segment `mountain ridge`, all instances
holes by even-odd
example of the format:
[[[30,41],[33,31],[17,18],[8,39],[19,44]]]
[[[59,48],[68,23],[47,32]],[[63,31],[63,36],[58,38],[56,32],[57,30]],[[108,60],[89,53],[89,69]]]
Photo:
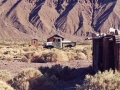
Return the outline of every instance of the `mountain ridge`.
[[[4,38],[15,39],[13,38],[20,39],[31,39],[36,37],[37,38],[41,40],[45,40],[50,36],[57,33],[62,35],[69,39],[74,40],[80,40],[81,36],[90,36],[93,32],[97,32],[108,33],[108,29],[111,27],[118,29],[120,29],[120,23],[119,25],[120,19],[120,15],[119,17],[120,12],[119,8],[120,0],[16,0],[3,0],[1,1],[0,2],[0,31],[1,31],[0,35],[0,39]]]

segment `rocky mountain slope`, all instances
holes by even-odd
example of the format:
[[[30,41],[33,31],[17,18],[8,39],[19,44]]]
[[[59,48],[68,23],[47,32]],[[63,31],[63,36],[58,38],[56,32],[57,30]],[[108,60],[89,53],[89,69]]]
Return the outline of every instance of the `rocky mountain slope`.
[[[91,35],[92,32],[103,32],[107,33],[108,29],[111,27],[120,29],[120,5],[120,0],[1,0],[0,3],[0,39],[24,39],[37,38],[41,40],[44,40],[51,35],[56,34],[56,33],[61,34],[67,38],[72,39],[76,38],[80,40],[81,35],[82,36],[87,36]]]

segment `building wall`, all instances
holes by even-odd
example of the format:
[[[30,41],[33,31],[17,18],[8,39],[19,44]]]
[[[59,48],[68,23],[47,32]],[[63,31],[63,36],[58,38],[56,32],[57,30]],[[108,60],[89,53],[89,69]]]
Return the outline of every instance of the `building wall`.
[[[47,39],[47,42],[53,42],[54,38],[57,37],[62,38],[59,36],[55,36],[57,35],[53,36]],[[63,37],[62,40],[64,40]]]
[[[48,39],[47,38],[47,42],[52,42],[54,40],[54,36]]]
[[[31,41],[31,45],[37,47],[38,47],[38,40],[36,39],[32,39]]]

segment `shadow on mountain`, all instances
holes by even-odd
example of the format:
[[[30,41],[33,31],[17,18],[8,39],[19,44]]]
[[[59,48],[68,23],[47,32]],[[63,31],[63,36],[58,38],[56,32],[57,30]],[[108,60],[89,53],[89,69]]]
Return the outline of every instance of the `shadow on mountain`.
[[[80,13],[79,18],[79,25],[76,31],[73,33],[74,35],[77,34],[77,33],[79,30],[83,25],[84,18],[83,17],[82,13]]]
[[[75,6],[78,1],[79,0],[71,0],[71,1],[66,8],[64,12],[63,10],[63,12],[56,20],[54,24],[56,28],[57,29],[61,27],[67,20],[67,16],[72,8]]]
[[[39,17],[38,13],[42,6],[45,2],[45,0],[38,0],[36,3],[36,5],[34,9],[33,9],[29,15],[29,20],[32,24],[38,28],[40,26],[42,29],[41,23],[42,25],[42,21],[40,19],[40,15]]]
[[[1,0],[0,6],[4,4],[7,0],[3,0],[2,2]]]
[[[90,2],[96,4],[94,3],[103,4],[107,4],[118,0],[90,0]]]
[[[91,66],[82,68],[74,69],[76,68],[71,68],[67,66],[63,66],[59,64],[55,65],[51,67],[40,67],[39,70],[44,74],[48,74],[46,75],[51,76],[55,75],[58,79],[59,81],[56,86],[59,88],[62,87],[61,89],[65,88],[74,87],[75,87],[76,84],[83,84],[85,77],[85,75],[90,74],[92,74],[92,67]],[[66,85],[66,83],[68,83],[69,81],[69,86]]]
[[[18,0],[7,13],[6,16],[7,18],[11,12],[12,12],[15,7],[17,7],[17,5],[23,0]]]
[[[103,8],[106,8],[109,3],[112,3],[110,7],[102,14],[101,14],[99,18],[97,18],[97,21],[94,25],[94,20],[95,18],[94,17],[98,14],[96,13],[95,12],[100,9],[96,9],[95,5],[93,8],[92,22],[91,25],[94,29],[95,30],[99,32],[101,27],[107,19],[113,10],[115,6],[117,1],[115,0],[109,0],[111,1],[106,1],[100,2],[99,0],[99,3],[106,4]]]

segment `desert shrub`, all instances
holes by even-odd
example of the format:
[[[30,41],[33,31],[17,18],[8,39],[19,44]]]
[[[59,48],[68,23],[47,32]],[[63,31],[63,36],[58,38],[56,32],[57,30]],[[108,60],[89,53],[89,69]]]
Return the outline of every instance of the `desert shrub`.
[[[46,74],[50,76],[55,75],[59,80],[63,80],[67,81],[72,79],[76,77],[76,75],[74,73],[76,69],[72,68],[69,68],[67,65],[66,67],[62,66],[59,64],[52,66],[51,68],[47,67],[41,67],[39,68],[42,73],[44,74],[48,73]]]
[[[30,46],[29,49],[29,51],[36,51],[37,48],[34,46]]]
[[[12,75],[11,74],[11,73],[5,70],[0,70],[0,80],[7,82],[9,80],[10,80]]]
[[[11,55],[3,55],[3,60],[12,61],[13,60],[13,56]]]
[[[82,52],[86,54],[87,55],[92,53],[91,47],[85,47]]]
[[[92,43],[89,39],[89,42],[87,39],[86,41],[80,42],[78,42],[78,45],[91,45]]]
[[[31,59],[33,56],[33,52],[29,52],[31,53],[27,53],[24,55],[27,59]]]
[[[91,46],[88,46],[84,48],[82,52],[86,55],[88,59],[91,59],[92,57],[92,51]]]
[[[92,58],[92,54],[91,45],[76,45],[76,47],[69,48],[65,48],[61,49],[65,52],[65,55],[66,53],[70,61],[71,60],[79,60],[83,59],[81,60],[91,59]]]
[[[2,81],[0,81],[0,90],[15,90],[13,88],[6,83]]]
[[[41,63],[40,56],[34,56],[31,60],[31,62],[37,63]],[[42,62],[43,62],[43,61],[42,60]]]
[[[53,62],[57,61],[56,57],[57,59],[57,55],[55,53],[49,52],[50,53],[43,54],[40,56],[36,56],[30,61],[34,62],[43,63],[49,62]]]
[[[75,49],[75,52],[78,53],[82,52],[83,49]]]
[[[57,83],[57,78],[54,76],[48,76],[47,74],[43,75],[42,74],[39,70],[34,69],[30,68],[31,69],[26,69],[24,70],[19,74],[11,80],[8,82],[10,83],[13,88],[14,86],[14,89],[19,90],[49,90],[47,89],[52,90],[56,90],[55,83],[56,81]]]
[[[27,48],[23,48],[23,51],[28,52],[29,50],[29,48],[25,47]]]
[[[56,53],[50,52],[49,53],[43,54],[42,54],[41,58],[40,58],[42,62],[54,62],[58,60],[56,60],[57,56]]]
[[[36,51],[36,47],[34,46],[27,46],[23,48],[24,53],[25,52]]]
[[[55,52],[57,55],[57,61],[69,61],[69,59],[66,52],[62,51],[59,51]]]
[[[24,62],[29,62],[31,61],[24,56],[20,58],[22,59],[19,61]]]
[[[77,54],[71,51],[70,52],[66,52],[67,55],[69,60],[75,60],[77,58],[75,58]]]
[[[62,50],[54,48],[50,51],[48,52],[50,53],[54,53],[56,57],[55,56],[56,61],[69,61],[69,59],[66,52]]]
[[[56,77],[57,76],[51,75],[53,76],[50,76],[46,74],[44,74],[44,75],[40,77],[35,79],[31,79],[30,84],[30,90],[57,90],[55,83],[56,84],[58,80]]]
[[[87,57],[82,51],[82,49],[74,48],[73,50],[69,50],[69,52],[66,52],[68,56],[69,60],[82,60],[80,59],[84,60],[88,58]]]
[[[10,54],[10,51],[6,51],[2,54],[6,54],[4,55],[9,54]]]
[[[76,60],[86,60],[87,58],[87,57],[84,53],[80,52],[81,53],[77,53],[77,55],[75,57]]]
[[[40,61],[41,53],[42,52],[30,52],[23,55],[26,57],[23,57],[23,61],[26,60],[24,61],[31,62],[39,62]]]
[[[33,68],[29,68],[24,70],[16,76],[7,83],[11,84],[12,87],[14,87],[14,89],[19,90],[29,90],[30,86],[29,82],[30,82],[31,79],[35,79],[42,76],[42,73],[40,71]]]
[[[20,74],[20,75],[24,76],[28,79],[34,78],[42,76],[42,74],[39,70],[32,68],[26,68],[28,69],[24,69]]]
[[[94,76],[88,75],[86,75],[86,78],[83,85],[82,86],[78,85],[77,86],[77,90],[120,90],[120,73],[116,71],[115,72],[112,70],[108,70],[110,71],[106,71],[101,73],[100,71],[96,74]]]

